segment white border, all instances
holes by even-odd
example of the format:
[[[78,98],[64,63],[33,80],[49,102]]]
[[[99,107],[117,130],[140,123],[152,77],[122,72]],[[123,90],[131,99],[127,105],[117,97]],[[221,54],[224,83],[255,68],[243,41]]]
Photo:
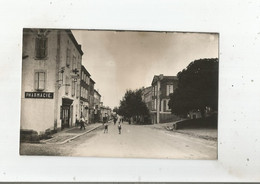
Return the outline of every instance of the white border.
[[[165,181],[233,181],[260,181],[260,114],[260,59],[260,1],[238,0],[173,0],[80,0],[21,0],[19,1],[2,1],[0,10],[1,32],[0,92],[1,111],[0,122],[0,181]],[[213,161],[141,159],[116,159],[53,157],[35,157],[19,156],[20,101],[21,82],[22,31],[24,27],[60,28],[141,30],[205,32],[220,32],[220,62],[219,115],[219,161]]]

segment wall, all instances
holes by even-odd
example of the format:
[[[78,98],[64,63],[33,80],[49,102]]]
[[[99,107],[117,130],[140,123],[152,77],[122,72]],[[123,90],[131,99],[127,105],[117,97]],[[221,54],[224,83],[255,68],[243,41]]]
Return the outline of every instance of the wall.
[[[31,32],[24,34],[23,43],[23,56],[26,56],[22,63],[22,79],[21,102],[21,129],[31,129],[35,130],[39,133],[43,132],[47,129],[61,128],[60,109],[62,105],[62,98],[68,98],[73,100],[72,116],[70,118],[70,125],[74,125],[77,114],[79,117],[79,111],[80,107],[79,102],[79,91],[76,90],[80,85],[80,80],[77,80],[75,87],[75,95],[71,95],[71,88],[73,79],[71,78],[72,70],[72,64],[68,67],[66,66],[67,48],[70,48],[71,52],[71,63],[73,55],[76,57],[77,67],[80,75],[82,55],[81,55],[68,35],[66,31],[62,30],[63,31],[52,30],[48,35],[48,53],[46,59],[39,60],[35,59],[35,33]],[[34,73],[38,70],[46,72],[45,85],[45,89],[43,92],[54,92],[54,99],[33,99],[24,97],[25,92],[35,92],[34,85]],[[56,81],[59,79],[57,73],[63,68],[64,69],[63,78],[58,89],[58,84]],[[58,55],[58,32],[60,32],[60,52]],[[65,94],[65,83],[68,83],[68,95]],[[69,80],[65,81],[67,75]]]
[[[23,59],[22,64],[22,79],[21,102],[21,129],[33,129],[39,133],[44,131],[49,128],[54,128],[54,99],[35,99],[25,98],[25,92],[35,92],[34,85],[34,72],[37,70],[42,70],[46,72],[46,83],[44,92],[55,92],[55,74],[56,52],[56,48],[57,44],[55,31],[48,34],[48,55],[47,59],[43,60],[35,60],[35,35],[31,32],[28,34],[24,35],[23,42],[23,55],[27,55],[27,58]],[[54,94],[54,98],[56,98],[56,94]]]
[[[68,98],[73,100],[73,111],[72,116],[70,119],[72,127],[75,123],[76,117],[76,114],[79,119],[80,111],[80,103],[79,98],[80,100],[79,93],[79,91],[77,96],[77,90],[78,84],[80,87],[80,78],[77,80],[76,85],[75,92],[75,96],[72,96],[71,90],[72,82],[73,79],[71,78],[72,70],[72,62],[73,54],[76,58],[77,64],[77,69],[79,70],[78,74],[80,74],[81,70],[81,66],[82,58],[81,54],[80,54],[72,41],[65,30],[61,31],[60,48],[60,67],[59,65],[60,70],[63,66],[64,70],[63,79],[63,84],[60,86],[58,94],[59,97],[57,107],[57,112],[56,116],[57,122],[57,127],[59,128],[61,127],[60,110],[60,106],[62,106],[62,98]],[[66,66],[67,54],[67,48],[69,48],[71,52],[70,62],[70,66]],[[68,89],[68,94],[65,93],[66,85],[64,84],[71,85],[67,87]],[[66,76],[67,76],[69,80],[67,82],[66,80]]]

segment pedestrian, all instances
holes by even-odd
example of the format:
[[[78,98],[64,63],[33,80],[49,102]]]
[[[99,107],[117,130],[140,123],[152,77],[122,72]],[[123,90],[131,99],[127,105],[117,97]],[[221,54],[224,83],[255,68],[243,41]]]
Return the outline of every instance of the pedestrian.
[[[119,121],[118,130],[119,130],[119,134],[121,134],[121,128],[122,128],[120,123]]]
[[[115,115],[114,120],[114,125],[115,125],[117,121],[117,117]]]
[[[104,133],[108,133],[108,124],[106,122],[104,125]]]
[[[78,127],[80,123],[79,119],[78,118],[76,114],[76,117],[75,126]]]
[[[103,125],[104,125],[106,121],[105,122],[105,117],[103,117]]]
[[[81,124],[80,131],[83,127],[85,131],[85,120],[83,116],[82,115],[80,122],[80,126]]]

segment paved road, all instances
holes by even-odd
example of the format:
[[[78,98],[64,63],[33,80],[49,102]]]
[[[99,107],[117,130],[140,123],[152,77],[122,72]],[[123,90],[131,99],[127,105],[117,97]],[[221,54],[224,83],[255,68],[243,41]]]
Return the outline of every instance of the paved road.
[[[119,135],[117,126],[111,123],[108,128],[108,133],[103,133],[103,127],[79,137],[72,141],[61,145],[35,144],[21,144],[21,154],[30,155],[50,155],[73,156],[109,157],[154,158],[192,159],[217,159],[217,142],[194,137],[176,132],[156,129],[152,126],[129,125],[125,123],[122,124],[122,133]]]
[[[151,128],[151,126],[130,125],[126,124],[122,124],[122,132],[120,135],[118,132],[117,125],[110,124],[108,129],[108,133],[103,133],[103,131],[96,131],[96,135],[88,139],[77,146],[71,154],[74,156],[86,156],[109,157],[127,157],[150,158],[166,158],[189,159],[217,159],[217,146],[216,141],[210,141],[185,135],[178,133],[170,132]]]

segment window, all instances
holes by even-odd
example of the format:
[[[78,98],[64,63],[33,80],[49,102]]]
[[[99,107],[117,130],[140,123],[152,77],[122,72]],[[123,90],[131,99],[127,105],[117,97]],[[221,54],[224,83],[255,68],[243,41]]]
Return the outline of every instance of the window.
[[[166,105],[167,101],[165,100],[163,100],[162,106],[163,104],[162,109],[162,111],[165,112],[166,110]]]
[[[80,86],[81,85],[77,84],[77,87],[76,98],[80,97],[79,96],[80,90]]]
[[[80,96],[83,97],[83,87],[81,87],[81,92]]]
[[[153,89],[153,96],[157,96],[157,86],[154,86]]]
[[[63,84],[63,77],[64,71],[60,71],[62,72],[59,72],[59,81],[58,79],[59,83],[59,84]]]
[[[171,107],[170,109],[168,103],[169,105],[169,98],[166,102],[166,111],[172,110],[171,109]]]
[[[163,110],[164,100],[161,100],[160,103],[160,112],[163,112],[164,108]]]
[[[70,77],[66,76],[65,81],[65,94],[68,95],[68,94],[69,86],[68,88],[69,84],[69,78]]]
[[[71,94],[73,96],[75,96],[75,89],[76,83],[73,79],[72,81]]]
[[[45,88],[45,72],[35,72],[35,90],[39,91],[43,91]]]
[[[72,58],[72,69],[73,71],[76,67],[76,59],[74,55]]]
[[[169,94],[173,93],[173,85],[168,85],[167,84],[166,89],[167,96],[169,96]]]
[[[70,49],[67,49],[66,56],[66,66],[69,67],[70,65]]]
[[[35,48],[35,57],[38,59],[45,59],[47,56],[47,38],[45,36],[41,35],[42,36],[38,36],[36,37]]]
[[[87,84],[91,83],[90,82],[90,78],[88,76],[87,78]]]
[[[88,99],[88,90],[86,88],[86,97],[84,98]]]

